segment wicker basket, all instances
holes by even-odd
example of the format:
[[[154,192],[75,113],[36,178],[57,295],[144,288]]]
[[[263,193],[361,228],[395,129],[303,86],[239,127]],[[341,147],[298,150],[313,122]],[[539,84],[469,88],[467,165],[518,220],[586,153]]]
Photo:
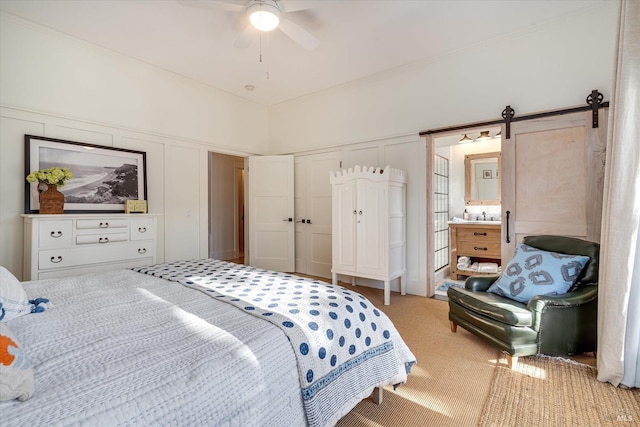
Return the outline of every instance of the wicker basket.
[[[62,214],[64,211],[64,197],[63,193],[59,192],[56,185],[50,184],[45,184],[48,188],[45,190],[40,192],[39,197],[40,208],[39,210],[40,214]]]

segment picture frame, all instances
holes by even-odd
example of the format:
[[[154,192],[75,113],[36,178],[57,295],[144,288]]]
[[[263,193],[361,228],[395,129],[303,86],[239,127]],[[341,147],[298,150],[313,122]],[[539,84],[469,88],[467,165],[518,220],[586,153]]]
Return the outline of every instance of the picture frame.
[[[492,179],[492,170],[488,169],[490,170],[483,170],[483,179]]]
[[[29,135],[25,135],[25,177],[31,172],[55,166],[68,168],[75,176],[58,189],[65,195],[64,213],[124,213],[126,200],[147,200],[146,152],[72,141]],[[25,213],[39,213],[39,201],[38,182],[30,183],[25,180]]]

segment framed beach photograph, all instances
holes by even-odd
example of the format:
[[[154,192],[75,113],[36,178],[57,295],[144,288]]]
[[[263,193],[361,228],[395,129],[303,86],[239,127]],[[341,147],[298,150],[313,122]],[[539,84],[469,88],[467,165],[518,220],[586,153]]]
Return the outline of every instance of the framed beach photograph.
[[[32,172],[54,167],[68,168],[74,176],[57,189],[64,194],[64,213],[124,213],[126,200],[146,200],[146,153],[144,152],[30,135],[25,135],[25,176]],[[29,183],[25,179],[25,213],[39,213],[39,201],[38,182]]]

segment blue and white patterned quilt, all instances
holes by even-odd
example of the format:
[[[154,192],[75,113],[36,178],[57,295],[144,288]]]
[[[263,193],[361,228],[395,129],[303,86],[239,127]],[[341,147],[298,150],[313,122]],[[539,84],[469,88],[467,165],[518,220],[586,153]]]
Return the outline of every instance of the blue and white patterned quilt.
[[[309,426],[331,425],[350,410],[354,403],[369,395],[374,387],[405,382],[406,377],[416,360],[389,319],[362,295],[342,287],[283,273],[211,259],[202,259],[161,264],[133,269],[135,271],[170,280],[201,291],[219,300],[233,305],[248,313],[266,320],[279,327],[289,338],[296,356],[303,400]]]

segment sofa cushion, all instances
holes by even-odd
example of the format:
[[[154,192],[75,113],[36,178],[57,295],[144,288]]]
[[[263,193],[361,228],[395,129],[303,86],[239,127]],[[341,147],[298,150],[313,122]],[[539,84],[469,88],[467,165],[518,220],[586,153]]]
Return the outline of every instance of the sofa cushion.
[[[585,265],[590,260],[588,256],[566,254],[546,251],[520,243],[517,247],[513,257],[504,269],[502,275],[489,288],[487,292],[497,294],[526,304],[533,297],[539,295],[557,295],[566,293],[576,281]]]
[[[482,292],[475,292],[470,290],[451,287],[446,293],[451,303],[455,303],[465,308],[476,312],[505,324],[516,326],[526,326],[531,327],[533,323],[533,314],[524,304],[508,299],[492,293]]]

